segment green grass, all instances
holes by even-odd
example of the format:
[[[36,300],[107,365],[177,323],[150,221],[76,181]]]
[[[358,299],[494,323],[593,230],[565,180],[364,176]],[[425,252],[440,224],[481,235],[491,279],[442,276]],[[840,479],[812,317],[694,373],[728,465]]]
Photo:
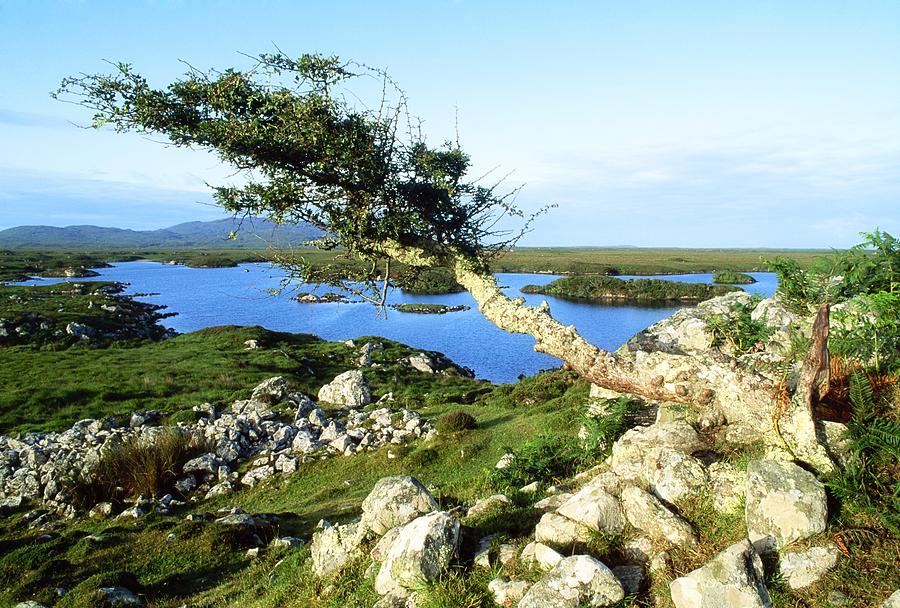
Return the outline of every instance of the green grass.
[[[743,285],[756,283],[756,279],[751,276],[744,273],[728,270],[723,270],[713,273],[712,282],[715,284],[738,284]]]

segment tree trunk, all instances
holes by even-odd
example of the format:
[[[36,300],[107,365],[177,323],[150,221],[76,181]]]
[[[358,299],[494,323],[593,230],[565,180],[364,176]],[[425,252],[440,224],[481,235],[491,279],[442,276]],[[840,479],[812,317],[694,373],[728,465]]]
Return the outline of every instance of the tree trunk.
[[[449,262],[457,280],[474,298],[481,313],[498,327],[511,333],[531,334],[535,339],[534,350],[559,358],[589,382],[616,392],[632,394],[651,400],[691,404],[720,410],[729,422],[745,425],[773,448],[784,448],[797,458],[822,471],[832,470],[833,462],[819,441],[811,411],[804,403],[791,403],[788,409],[789,417],[781,429],[777,428],[776,384],[755,371],[739,368],[733,359],[725,360],[710,353],[704,355],[620,350],[616,353],[610,353],[588,342],[571,326],[564,325],[551,316],[546,301],[539,307],[526,306],[523,299],[511,300],[500,289],[493,275],[480,271],[470,259],[463,257],[447,260],[425,249],[386,244],[384,248],[386,254],[409,266],[435,266]]]

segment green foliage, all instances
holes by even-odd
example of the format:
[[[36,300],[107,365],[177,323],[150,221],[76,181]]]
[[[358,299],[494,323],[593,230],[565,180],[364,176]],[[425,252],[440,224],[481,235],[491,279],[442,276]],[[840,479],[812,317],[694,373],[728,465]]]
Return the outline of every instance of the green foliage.
[[[779,284],[777,291],[781,301],[792,311],[802,314],[808,314],[825,298],[825,286],[820,276],[816,273],[801,267],[795,260],[779,257],[769,262],[769,269],[777,274]]]
[[[517,449],[506,449],[513,457],[509,465],[503,468],[493,470],[491,482],[494,487],[501,490],[513,490],[536,481],[545,485],[573,475],[582,459],[582,449],[577,438],[565,438],[555,435],[543,434],[520,444]]]
[[[460,410],[455,410],[442,415],[438,418],[436,427],[439,432],[455,432],[467,430],[471,430],[477,428],[477,422],[475,418],[467,412]]]
[[[846,444],[850,459],[846,466],[826,482],[827,486],[842,502],[842,510],[864,514],[875,519],[895,536],[900,537],[900,477],[897,473],[900,469],[900,422],[888,416],[886,411],[891,405],[879,401],[875,396],[870,382],[863,374],[856,372],[851,376],[850,397],[853,408],[853,417],[847,425]]]
[[[181,473],[184,463],[210,450],[208,442],[194,435],[171,429],[165,429],[153,435],[151,440],[144,437],[134,437],[117,446],[103,451],[96,466],[88,470],[83,478],[70,480],[67,485],[77,503],[85,507],[107,501],[118,502],[128,498],[153,497],[170,490]]]
[[[896,372],[900,366],[900,293],[891,293],[882,291],[873,294],[861,295],[848,302],[844,308],[833,313],[833,329],[829,337],[829,349],[834,354],[840,355],[846,359],[857,361],[877,374]]]
[[[549,372],[542,372],[530,377],[522,378],[519,382],[509,386],[509,399],[515,406],[532,406],[550,401],[564,395],[577,379],[577,375],[572,372],[556,370]]]
[[[585,430],[585,435],[583,441],[585,459],[599,460],[605,457],[610,453],[613,443],[626,431],[635,425],[635,417],[639,409],[639,404],[624,396],[614,400],[608,400],[604,409],[604,415],[596,417],[589,415],[585,415],[582,420],[582,425]]]
[[[693,284],[653,279],[644,279],[626,280],[602,276],[573,276],[561,278],[542,286],[528,285],[521,288],[522,293],[539,293],[567,299],[602,300],[648,302],[663,301],[698,302],[740,289],[732,286],[716,286],[704,284]]]
[[[706,328],[711,337],[710,347],[721,348],[726,345],[729,350],[737,354],[751,352],[762,347],[772,334],[774,330],[761,321],[753,320],[751,314],[761,299],[755,298],[748,304],[738,302],[726,313],[709,315],[705,320]]]
[[[752,284],[756,282],[756,279],[749,275],[735,271],[729,270],[720,270],[713,273],[712,282],[715,284]]]
[[[454,275],[450,270],[443,268],[408,268],[398,274],[396,284],[405,292],[413,294],[443,294],[461,292],[465,289],[457,282]]]

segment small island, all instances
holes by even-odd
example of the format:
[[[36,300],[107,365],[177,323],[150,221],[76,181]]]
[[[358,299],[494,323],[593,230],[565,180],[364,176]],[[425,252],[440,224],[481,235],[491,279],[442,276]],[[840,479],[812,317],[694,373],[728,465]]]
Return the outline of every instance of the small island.
[[[717,286],[699,283],[687,283],[655,279],[643,279],[627,280],[610,277],[590,275],[592,276],[574,276],[561,278],[544,285],[527,285],[521,288],[521,292],[532,294],[543,294],[566,299],[651,303],[662,302],[683,302],[696,303],[740,289],[732,286]]]
[[[449,306],[441,304],[415,303],[417,304],[407,303],[409,304],[399,304],[393,305],[390,307],[400,312],[419,314],[444,314],[454,312],[469,310],[469,306],[463,305]]]
[[[723,270],[721,271],[716,271],[713,275],[712,282],[715,284],[728,284],[743,285],[752,284],[757,282],[755,278],[747,274],[735,271],[727,270]]]

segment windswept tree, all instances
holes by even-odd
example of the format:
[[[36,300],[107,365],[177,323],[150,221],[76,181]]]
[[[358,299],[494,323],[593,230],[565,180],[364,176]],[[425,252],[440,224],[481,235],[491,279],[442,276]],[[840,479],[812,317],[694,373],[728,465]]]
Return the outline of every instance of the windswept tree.
[[[281,223],[305,221],[325,231],[320,247],[335,249],[366,262],[368,272],[355,278],[372,282],[389,276],[391,260],[416,268],[446,267],[471,294],[485,317],[506,331],[533,335],[536,350],[559,358],[591,383],[616,391],[664,401],[690,402],[721,409],[729,418],[767,430],[774,416],[783,420],[780,436],[799,457],[819,467],[830,468],[830,460],[816,440],[807,398],[798,397],[788,412],[778,412],[773,382],[752,372],[725,370],[723,378],[708,373],[707,362],[661,351],[640,359],[628,353],[608,353],[585,340],[574,328],[554,320],[545,304],[534,308],[504,295],[489,271],[489,257],[513,244],[522,232],[505,233],[496,228],[504,216],[519,216],[526,231],[531,223],[513,203],[515,192],[468,177],[472,162],[456,140],[432,147],[407,111],[405,96],[383,72],[333,58],[307,54],[295,60],[280,53],[261,55],[252,69],[202,72],[193,68],[181,79],[160,90],[153,87],[128,64],[118,64],[113,74],[65,78],[56,96],[94,110],[93,126],[165,135],[173,144],[210,150],[241,173],[241,183],[214,187],[215,201],[237,217],[264,216]],[[278,261],[310,282],[323,278],[321,271],[292,258],[279,257]],[[368,90],[376,102],[365,105]]]

